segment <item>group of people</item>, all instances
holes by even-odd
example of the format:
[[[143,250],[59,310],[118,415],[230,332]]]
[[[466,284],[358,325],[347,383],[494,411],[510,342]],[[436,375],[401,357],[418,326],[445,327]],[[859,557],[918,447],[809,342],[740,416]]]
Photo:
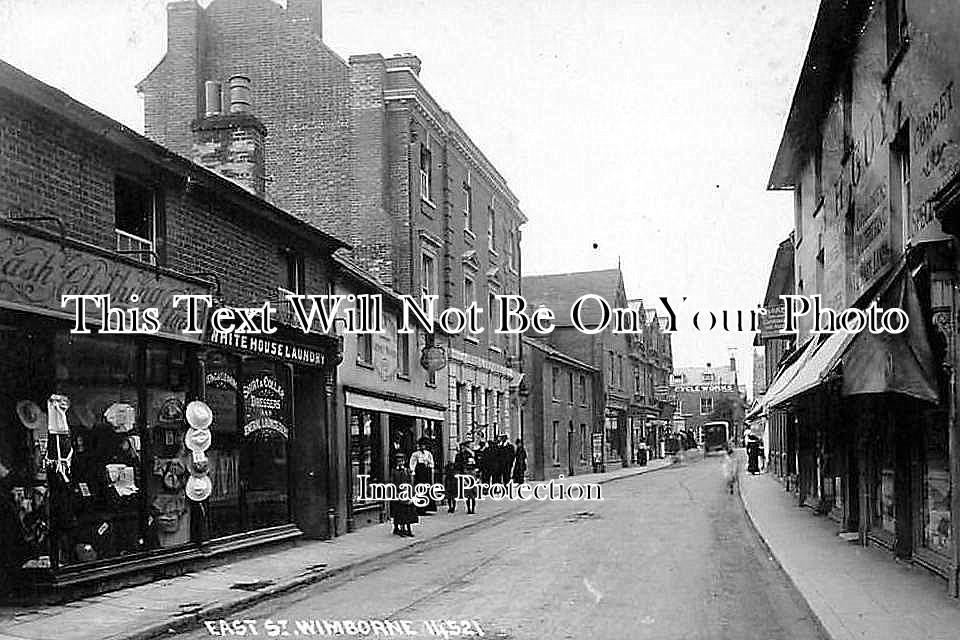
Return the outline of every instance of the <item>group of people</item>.
[[[481,441],[475,450],[468,442],[462,442],[454,460],[445,466],[443,478],[448,513],[455,513],[457,499],[465,500],[468,515],[476,512],[477,489],[467,489],[462,496],[458,495],[458,475],[473,475],[479,482],[506,484],[511,481],[519,484],[524,481],[527,468],[527,455],[521,439],[517,439],[515,445],[510,444],[508,436],[502,433],[497,440]],[[395,485],[408,484],[432,484],[435,467],[434,457],[427,447],[431,444],[430,438],[419,438],[417,450],[408,459],[401,451],[396,454],[390,481]],[[425,507],[417,507],[410,501],[398,500],[393,502],[391,508],[394,526],[393,534],[404,537],[413,537],[411,525],[419,522],[419,517],[438,510],[432,498]]]

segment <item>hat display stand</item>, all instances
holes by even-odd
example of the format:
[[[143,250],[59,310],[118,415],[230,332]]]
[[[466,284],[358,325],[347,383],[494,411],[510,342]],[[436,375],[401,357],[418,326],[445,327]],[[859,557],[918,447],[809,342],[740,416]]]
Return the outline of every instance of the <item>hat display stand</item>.
[[[213,413],[210,407],[204,402],[195,400],[189,403],[184,411],[185,419],[189,427],[184,437],[184,444],[191,454],[188,460],[190,475],[186,483],[185,490],[186,497],[193,502],[202,504],[211,496],[213,487],[209,474],[209,462],[205,453],[211,445],[212,438],[210,427],[213,421]]]

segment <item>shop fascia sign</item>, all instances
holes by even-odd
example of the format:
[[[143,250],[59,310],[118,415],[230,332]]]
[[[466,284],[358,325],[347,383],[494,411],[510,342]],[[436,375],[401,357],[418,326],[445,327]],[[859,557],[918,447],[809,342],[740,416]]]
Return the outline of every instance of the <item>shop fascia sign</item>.
[[[156,269],[142,268],[90,247],[89,251],[74,241],[57,242],[48,238],[41,232],[28,232],[0,220],[0,306],[68,319],[76,319],[76,309],[62,306],[63,296],[109,296],[110,304],[120,315],[123,310],[150,306],[159,309],[159,334],[181,340],[197,342],[196,335],[184,334],[188,319],[171,304],[175,295],[202,295],[208,293],[206,285],[174,277]],[[84,307],[87,324],[103,327],[105,315],[110,323],[113,315],[107,315],[103,306],[89,304]]]
[[[302,365],[312,367],[323,367],[325,363],[325,353],[321,350],[298,343],[260,334],[248,334],[226,333],[216,331],[208,321],[205,333],[205,343],[250,354]]]
[[[703,385],[681,385],[676,387],[677,393],[688,393],[711,392],[737,392],[737,385],[731,384],[705,384]]]

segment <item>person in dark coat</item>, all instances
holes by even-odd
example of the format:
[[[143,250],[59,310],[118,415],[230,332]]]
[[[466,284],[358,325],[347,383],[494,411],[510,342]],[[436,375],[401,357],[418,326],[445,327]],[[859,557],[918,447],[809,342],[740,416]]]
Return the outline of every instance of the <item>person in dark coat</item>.
[[[493,440],[488,440],[484,452],[480,466],[480,474],[482,483],[490,483],[495,475],[499,458],[499,452]]]
[[[456,509],[457,493],[457,477],[458,472],[455,463],[451,462],[446,464],[444,471],[444,489],[445,499],[448,509],[448,513],[454,513]]]
[[[498,445],[500,452],[499,457],[498,476],[495,482],[502,484],[506,484],[510,481],[511,475],[511,470],[514,462],[515,452],[514,446],[509,442],[508,435],[502,433],[499,437],[500,441]]]
[[[757,438],[751,434],[748,436],[746,446],[748,461],[747,471],[752,474],[755,474],[759,473],[759,454],[760,444]]]
[[[404,537],[410,537],[414,536],[409,525],[419,522],[415,505],[409,500],[396,500],[391,502],[391,512],[394,525],[393,534]],[[395,464],[391,472],[391,481],[398,490],[403,484],[412,484],[412,477],[406,463],[405,455],[401,452],[395,455]]]
[[[527,453],[526,452],[521,439],[517,439],[516,442],[515,451],[512,469],[512,481],[517,484],[522,484],[525,478]]]

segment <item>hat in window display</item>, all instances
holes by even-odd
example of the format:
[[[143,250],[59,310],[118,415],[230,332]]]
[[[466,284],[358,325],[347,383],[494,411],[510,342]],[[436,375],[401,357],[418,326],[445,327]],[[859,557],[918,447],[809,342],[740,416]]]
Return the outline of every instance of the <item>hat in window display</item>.
[[[162,481],[163,485],[167,490],[175,492],[182,490],[185,486],[188,475],[187,469],[184,463],[178,459],[173,459],[166,462],[162,470]]]
[[[48,424],[48,433],[55,435],[65,435],[69,434],[69,428],[66,413],[70,406],[70,402],[67,396],[56,394],[52,394],[47,401],[48,410],[47,414]]]
[[[28,400],[22,400],[16,403],[16,409],[17,415],[24,427],[32,431],[47,432],[47,416],[36,402]]]
[[[176,397],[171,397],[164,401],[158,412],[157,421],[163,423],[174,423],[181,422],[184,418],[184,407],[182,402]]]
[[[210,446],[212,437],[211,432],[207,429],[198,429],[192,427],[186,431],[184,438],[184,443],[188,450],[194,453],[201,452],[205,452]]]
[[[132,430],[136,420],[136,411],[134,407],[126,403],[112,403],[103,414],[105,418],[114,428],[115,432],[122,433]]]
[[[186,496],[191,500],[197,502],[201,502],[209,498],[212,492],[212,482],[208,475],[191,475],[186,484]]]
[[[205,475],[209,473],[209,460],[203,451],[194,451],[188,461],[188,467],[191,475]]]
[[[204,430],[209,428],[213,420],[213,414],[211,408],[204,402],[195,400],[190,402],[187,406],[185,412],[185,417],[189,426],[195,429]]]

